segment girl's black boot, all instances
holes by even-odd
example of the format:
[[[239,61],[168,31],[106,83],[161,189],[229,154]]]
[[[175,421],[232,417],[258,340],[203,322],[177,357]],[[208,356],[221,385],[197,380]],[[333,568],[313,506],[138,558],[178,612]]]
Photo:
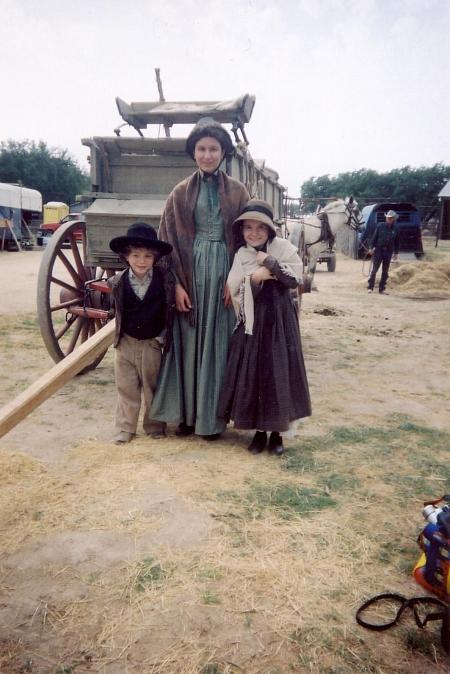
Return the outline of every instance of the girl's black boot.
[[[267,441],[267,432],[256,431],[254,436],[248,448],[248,449],[252,454],[256,454],[260,453],[265,449]]]
[[[282,455],[284,450],[283,445],[283,441],[281,436],[279,432],[271,432],[268,445],[268,452],[278,456]]]

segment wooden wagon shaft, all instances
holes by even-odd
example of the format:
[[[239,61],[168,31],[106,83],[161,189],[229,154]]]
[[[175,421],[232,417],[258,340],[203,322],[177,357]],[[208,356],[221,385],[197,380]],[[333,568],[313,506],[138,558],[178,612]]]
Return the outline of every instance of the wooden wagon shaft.
[[[115,327],[115,320],[112,320],[74,351],[58,363],[9,403],[0,410],[0,438],[7,433],[36,408],[77,374],[92,362],[113,343]]]

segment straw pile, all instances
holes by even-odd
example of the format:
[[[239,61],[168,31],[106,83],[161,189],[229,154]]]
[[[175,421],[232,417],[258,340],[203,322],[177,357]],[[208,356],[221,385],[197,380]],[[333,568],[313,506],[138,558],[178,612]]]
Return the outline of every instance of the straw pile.
[[[450,261],[441,261],[439,262],[422,262],[402,264],[395,268],[391,268],[389,280],[389,284],[390,288],[395,289],[398,294],[417,298],[430,299],[434,299],[450,297]]]

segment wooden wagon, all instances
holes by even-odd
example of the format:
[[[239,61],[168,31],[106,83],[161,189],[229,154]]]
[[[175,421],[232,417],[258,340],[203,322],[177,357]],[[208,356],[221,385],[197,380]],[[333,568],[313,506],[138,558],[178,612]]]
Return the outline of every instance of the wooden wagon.
[[[124,265],[108,246],[113,237],[123,234],[131,223],[141,220],[158,228],[167,196],[178,182],[193,172],[195,164],[185,151],[186,133],[184,137],[170,137],[170,131],[174,125],[192,125],[206,115],[225,125],[231,125],[235,143],[233,155],[225,158],[221,167],[226,173],[244,183],[251,196],[267,200],[272,204],[276,220],[282,221],[284,187],[279,184],[277,173],[250,156],[245,126],[250,120],[255,101],[254,96],[246,94],[234,100],[214,102],[145,102],[128,104],[117,97],[118,110],[124,122],[114,130],[114,136],[86,138],[81,141],[89,150],[91,189],[79,198],[86,202],[83,219],[70,221],[57,229],[44,251],[38,278],[37,297],[38,320],[43,339],[50,356],[61,365],[57,381],[53,378],[34,386],[35,394],[32,402],[24,393],[22,413],[13,404],[7,412],[8,422],[4,425],[0,413],[0,436],[14,425],[71,377],[96,367],[112,342],[113,331],[108,312],[108,287],[106,280]],[[121,127],[127,125],[137,132],[137,137],[120,137]],[[147,127],[154,128],[156,137],[144,137],[143,132]]]

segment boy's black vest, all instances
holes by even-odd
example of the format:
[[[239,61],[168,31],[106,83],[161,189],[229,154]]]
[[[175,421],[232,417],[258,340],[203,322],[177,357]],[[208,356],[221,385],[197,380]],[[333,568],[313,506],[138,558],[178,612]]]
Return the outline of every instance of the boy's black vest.
[[[154,267],[152,281],[143,299],[139,299],[133,290],[129,280],[128,273],[124,274],[124,283],[122,331],[128,335],[140,340],[153,338],[159,335],[165,326],[165,313],[166,303],[164,286],[161,271]]]

